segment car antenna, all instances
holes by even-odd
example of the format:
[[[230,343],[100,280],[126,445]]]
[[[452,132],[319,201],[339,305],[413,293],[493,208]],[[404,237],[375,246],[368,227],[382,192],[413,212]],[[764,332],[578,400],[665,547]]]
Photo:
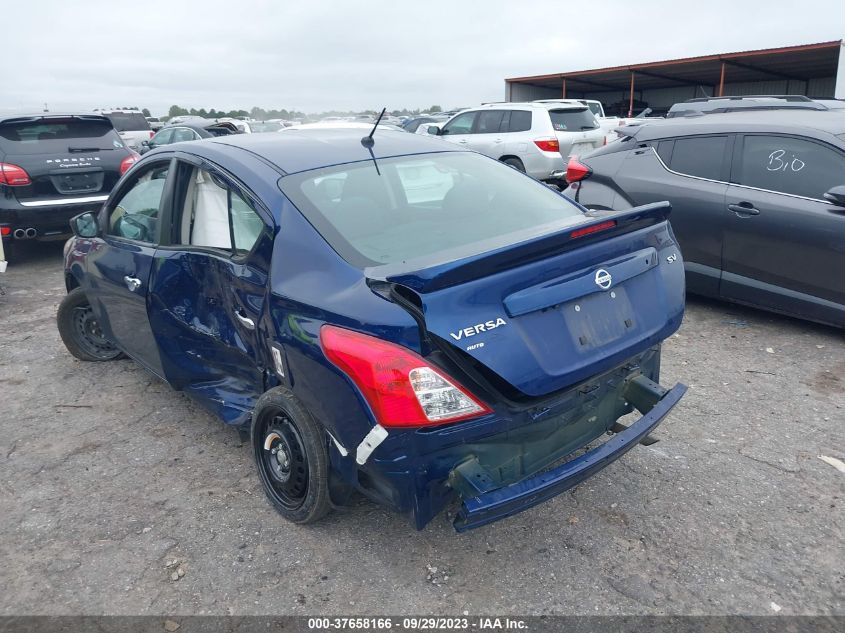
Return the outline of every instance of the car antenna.
[[[378,175],[381,176],[373,150],[374,142],[375,142],[373,136],[380,122],[386,111],[386,107],[384,107],[377,119],[370,133],[361,139],[361,143],[370,153],[372,158]]]

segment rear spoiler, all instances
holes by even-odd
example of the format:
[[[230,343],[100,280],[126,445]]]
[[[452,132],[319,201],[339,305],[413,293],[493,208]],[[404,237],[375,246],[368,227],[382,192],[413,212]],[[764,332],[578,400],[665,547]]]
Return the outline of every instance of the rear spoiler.
[[[643,205],[620,212],[591,212],[587,215],[588,221],[559,231],[455,260],[443,260],[443,253],[409,262],[370,267],[364,271],[368,279],[399,284],[421,293],[430,292],[489,275],[514,267],[574,249],[590,243],[614,237],[665,222],[671,212],[671,204],[667,201]]]

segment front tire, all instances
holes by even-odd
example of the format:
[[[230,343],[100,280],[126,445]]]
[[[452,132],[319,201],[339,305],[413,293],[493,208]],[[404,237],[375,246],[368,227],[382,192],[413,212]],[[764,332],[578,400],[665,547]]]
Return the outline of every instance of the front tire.
[[[263,394],[256,405],[253,415],[251,438],[256,463],[264,492],[273,506],[285,519],[298,524],[310,524],[322,518],[331,508],[328,484],[328,459],[325,436],[319,424],[285,387],[276,387]]]
[[[112,342],[105,338],[88,300],[81,288],[75,288],[69,292],[60,304],[57,314],[57,323],[59,332],[63,342],[70,353],[79,360],[88,361],[105,361],[114,360],[121,357],[122,353]]]

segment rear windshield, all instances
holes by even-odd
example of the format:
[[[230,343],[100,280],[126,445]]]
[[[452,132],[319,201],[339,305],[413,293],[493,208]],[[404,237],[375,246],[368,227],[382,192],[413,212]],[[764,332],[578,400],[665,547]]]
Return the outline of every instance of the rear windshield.
[[[7,154],[20,154],[66,153],[73,150],[97,149],[102,150],[124,148],[123,144],[110,123],[104,120],[70,118],[66,119],[49,118],[26,121],[11,122],[0,124],[0,145]]]
[[[564,131],[575,132],[598,129],[599,125],[598,122],[588,107],[577,110],[568,109],[564,110],[550,110],[549,114],[555,131]]]
[[[514,243],[579,223],[584,217],[579,206],[544,185],[497,161],[473,153],[444,152],[378,160],[379,176],[372,160],[341,165],[289,175],[279,180],[282,190],[340,255],[354,265],[361,267],[398,262],[440,253],[449,261]]]
[[[113,113],[105,114],[112,122],[116,130],[120,132],[127,131],[141,131],[150,130],[149,123],[142,113]]]

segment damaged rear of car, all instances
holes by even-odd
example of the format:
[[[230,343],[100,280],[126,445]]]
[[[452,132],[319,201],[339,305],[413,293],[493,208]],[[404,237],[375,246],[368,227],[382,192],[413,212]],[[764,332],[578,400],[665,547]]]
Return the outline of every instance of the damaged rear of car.
[[[291,390],[326,428],[331,480],[350,486],[411,516],[419,530],[457,496],[462,504],[454,523],[459,532],[507,517],[544,501],[581,482],[645,439],[681,398],[686,388],[679,384],[670,389],[659,386],[660,343],[680,327],[684,305],[684,273],[680,253],[668,222],[669,203],[648,205],[619,213],[595,215],[535,181],[477,154],[455,151],[389,157],[308,170],[283,176],[278,185],[301,215],[287,215],[294,225],[305,219],[322,239],[303,239],[304,227],[289,227],[298,240],[276,239],[269,310],[285,357],[279,359]],[[627,427],[618,420],[636,409],[642,416]],[[609,439],[573,459],[573,454],[607,434]],[[333,270],[330,281],[318,275],[318,270]],[[257,443],[273,446],[272,433]],[[334,252],[322,252],[326,241]]]

